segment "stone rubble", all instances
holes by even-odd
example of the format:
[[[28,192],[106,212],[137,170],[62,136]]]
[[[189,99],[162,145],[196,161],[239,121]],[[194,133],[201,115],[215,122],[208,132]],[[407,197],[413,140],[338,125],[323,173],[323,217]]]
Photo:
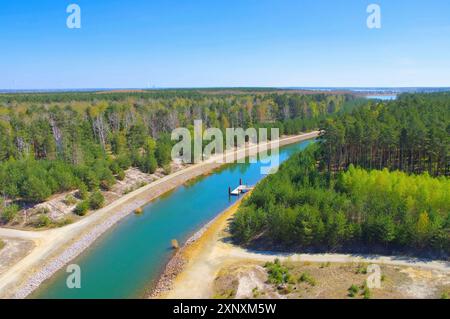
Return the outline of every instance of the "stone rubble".
[[[184,255],[184,251],[190,246],[200,239],[204,233],[222,214],[219,214],[205,225],[198,231],[191,236],[181,248],[177,250],[177,251],[171,259],[166,266],[155,287],[151,291],[148,298],[155,298],[159,297],[163,293],[171,290],[175,279],[182,271],[187,263],[187,261]]]
[[[47,264],[38,272],[31,277],[16,293],[13,298],[17,299],[21,299],[25,298],[38,288],[44,281],[48,279],[70,262],[72,260],[78,256],[94,242],[98,238],[105,232],[119,221],[131,213],[136,209],[146,204],[146,201],[137,201],[132,204],[127,205],[119,212],[115,214],[102,223],[96,226],[80,239],[73,244],[57,257]]]

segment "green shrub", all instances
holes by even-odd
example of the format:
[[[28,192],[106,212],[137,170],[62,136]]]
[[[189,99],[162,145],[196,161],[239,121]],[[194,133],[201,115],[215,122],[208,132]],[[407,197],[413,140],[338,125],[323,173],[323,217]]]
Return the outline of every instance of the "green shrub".
[[[125,170],[129,168],[132,165],[131,160],[129,156],[125,154],[122,154],[118,156],[116,160],[121,169]]]
[[[299,279],[300,282],[304,282],[310,284],[308,285],[314,286],[316,285],[316,281],[315,280],[309,273],[305,272],[303,273],[302,273]]]
[[[14,204],[4,207],[1,215],[1,218],[4,223],[8,223],[12,221],[16,216],[19,210],[19,206],[15,204]]]
[[[125,170],[120,170],[117,174],[117,179],[121,181],[123,181],[125,179],[126,175],[124,171]]]
[[[172,147],[170,143],[170,140],[164,138],[160,138],[162,139],[158,140],[155,152],[155,156],[158,164],[162,167],[171,163],[171,153]]]
[[[276,259],[273,263],[269,262],[264,265],[264,266],[267,270],[268,274],[268,280],[270,283],[278,285],[285,284],[291,281],[292,279],[287,268],[281,264],[280,260]]]
[[[110,169],[113,174],[120,174],[118,173],[122,170],[120,166],[117,161],[114,161],[110,163],[109,167]]]
[[[81,183],[79,186],[78,192],[77,194],[78,198],[82,200],[86,200],[87,199],[89,195],[88,188],[85,183]]]
[[[99,187],[100,185],[100,181],[98,177],[92,170],[88,169],[83,172],[84,175],[83,178],[84,183],[87,185],[89,191],[93,191]]]
[[[100,184],[101,189],[107,191],[111,190],[111,189],[114,184],[115,183],[113,183],[109,180],[102,180]]]
[[[164,174],[167,175],[171,174],[172,169],[170,165],[171,164],[167,164],[163,166]]]
[[[150,154],[147,155],[141,158],[139,168],[140,166],[141,171],[145,173],[153,174],[156,170],[158,166],[158,163],[154,155]]]
[[[371,299],[371,292],[368,286],[367,285],[366,283],[364,286],[363,293],[364,299]]]
[[[358,293],[359,289],[358,286],[353,284],[348,290],[348,296],[351,297],[356,297],[354,296]]]
[[[104,197],[101,192],[97,190],[92,193],[89,198],[89,207],[94,210],[98,209],[104,206],[105,201]]]
[[[24,182],[21,188],[21,194],[24,199],[31,202],[37,203],[45,201],[52,194],[52,190],[49,185],[51,183],[46,183],[46,181],[42,179],[35,176],[29,176]]]
[[[36,223],[36,226],[40,228],[45,227],[47,227],[51,225],[52,223],[51,219],[46,215],[45,214],[40,214]]]
[[[0,239],[0,251],[3,247],[4,249],[5,244],[6,245],[4,241]]]
[[[79,216],[83,216],[86,215],[86,214],[89,209],[90,204],[89,203],[87,200],[82,200],[84,201],[79,202],[75,208],[74,211],[75,214]]]
[[[441,299],[449,299],[449,293],[447,292],[443,292],[441,296]]]
[[[75,197],[71,194],[69,194],[65,197],[64,202],[67,206],[71,206],[77,203],[77,201]]]
[[[367,274],[367,265],[361,264],[359,264],[357,270],[356,269],[356,274]]]

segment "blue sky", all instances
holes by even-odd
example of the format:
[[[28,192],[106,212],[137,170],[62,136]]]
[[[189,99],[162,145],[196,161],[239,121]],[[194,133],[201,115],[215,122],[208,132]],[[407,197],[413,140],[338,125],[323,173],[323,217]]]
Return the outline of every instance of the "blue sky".
[[[450,1],[446,0],[199,0],[38,0],[0,0],[0,89],[118,88],[139,87],[305,86],[450,86]],[[368,29],[366,7],[372,3],[380,4],[382,12],[382,29]],[[81,7],[82,29],[68,29],[66,7],[74,2]]]

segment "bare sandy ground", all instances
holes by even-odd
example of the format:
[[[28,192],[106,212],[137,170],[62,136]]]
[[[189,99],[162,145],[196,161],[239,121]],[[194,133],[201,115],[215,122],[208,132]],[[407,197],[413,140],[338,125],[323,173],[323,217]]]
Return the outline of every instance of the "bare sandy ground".
[[[213,285],[213,298],[226,299],[234,298],[239,299],[363,299],[367,298],[374,299],[438,299],[450,292],[450,273],[433,270],[393,265],[379,264],[381,277],[380,287],[370,289],[366,298],[364,286],[370,275],[367,271],[368,263],[332,263],[296,262],[289,261],[282,264],[289,273],[289,284],[276,284],[270,283],[267,269],[264,267],[265,263],[255,261],[250,263],[239,262],[229,267],[222,268],[215,279]],[[349,296],[349,288],[354,285],[358,287],[358,291]],[[306,273],[308,280],[301,279]]]
[[[34,248],[34,244],[32,240],[18,239],[12,239],[10,238],[6,239],[1,239],[4,244],[4,248],[0,248],[0,274],[1,274],[25,256],[30,253],[30,251]]]
[[[276,258],[283,262],[287,261],[291,262],[336,263],[374,263],[382,265],[409,266],[415,269],[434,270],[450,273],[450,263],[443,261],[428,261],[405,257],[389,257],[374,255],[319,254],[277,254],[270,252],[253,252],[231,244],[227,231],[230,220],[238,208],[240,203],[236,203],[215,220],[197,241],[186,248],[182,253],[187,262],[184,268],[174,280],[170,291],[163,293],[158,297],[174,299],[196,299],[213,297],[213,283],[220,270],[232,265],[241,264],[263,263],[268,261],[272,261]]]
[[[222,165],[216,162],[223,156],[214,156],[208,160],[198,164],[193,165],[155,181],[122,197],[105,207],[75,223],[61,228],[38,232],[34,231],[24,231],[0,228],[0,237],[7,238],[25,239],[33,241],[35,248],[26,256],[0,274],[0,298],[24,298],[34,291],[37,287],[83,251],[107,230],[135,209],[144,205],[150,201],[169,191],[198,176],[205,174]],[[276,142],[269,142],[263,146],[268,149],[292,143],[317,137],[319,132],[314,132],[283,138]],[[224,155],[239,158],[258,153],[261,149],[261,145],[250,145],[245,148],[229,151]]]

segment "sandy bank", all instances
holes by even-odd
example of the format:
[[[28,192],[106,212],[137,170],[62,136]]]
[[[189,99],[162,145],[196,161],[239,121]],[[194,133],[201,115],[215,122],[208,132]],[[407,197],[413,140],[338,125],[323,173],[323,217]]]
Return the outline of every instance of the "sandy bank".
[[[25,238],[34,241],[35,247],[29,254],[0,275],[0,298],[25,298],[60,269],[79,255],[106,231],[137,208],[146,204],[150,201],[194,178],[207,173],[221,166],[217,161],[220,156],[216,156],[202,163],[193,165],[158,180],[126,195],[94,213],[75,223],[61,228],[40,232],[20,231],[0,228],[0,236],[10,238]],[[305,134],[283,138],[278,141],[280,146],[317,137],[319,132],[313,132]],[[258,145],[252,145],[235,151],[230,151],[226,154],[239,158],[258,153]],[[265,148],[270,149],[278,145],[268,142]]]
[[[170,298],[174,295],[181,295],[186,296],[190,294],[192,285],[196,285],[196,280],[204,281],[203,270],[207,272],[207,278],[211,280],[211,268],[206,265],[211,261],[210,250],[214,250],[215,246],[219,240],[223,236],[222,231],[225,230],[229,220],[237,210],[241,201],[250,194],[247,194],[225,211],[219,215],[192,236],[186,243],[173,257],[167,265],[156,286],[152,291],[149,297],[154,298],[166,297]],[[195,293],[206,298],[207,292],[194,291]],[[201,286],[206,291],[209,286],[206,281]]]

